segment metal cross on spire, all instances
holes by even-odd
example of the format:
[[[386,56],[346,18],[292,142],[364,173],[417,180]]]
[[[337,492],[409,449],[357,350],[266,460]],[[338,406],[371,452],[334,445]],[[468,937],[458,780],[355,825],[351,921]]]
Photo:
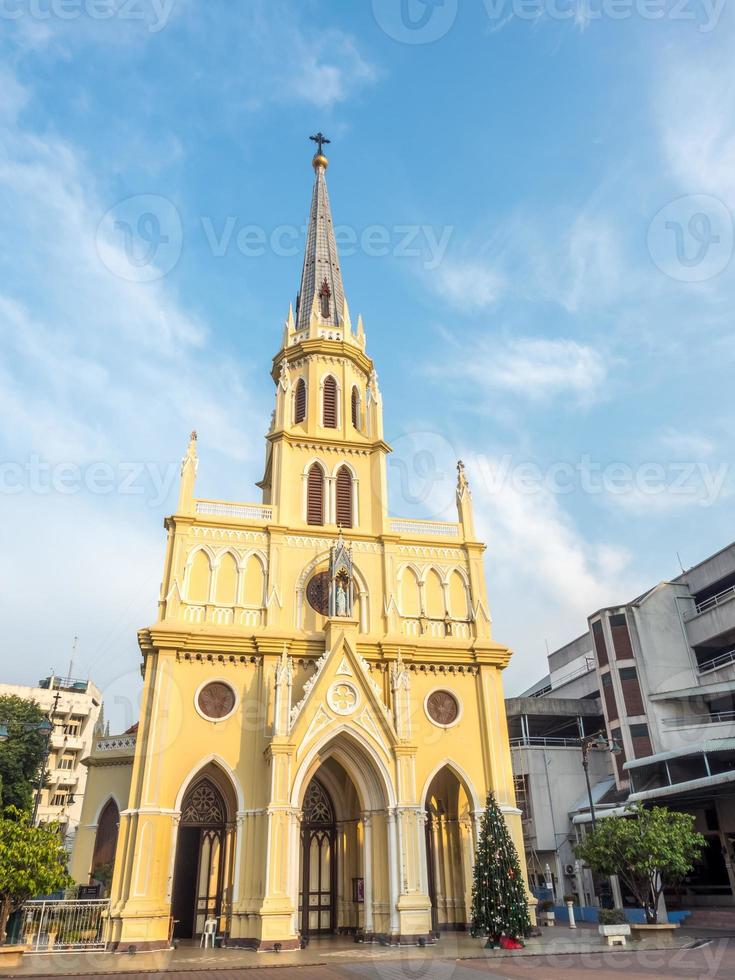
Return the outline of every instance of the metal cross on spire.
[[[310,136],[310,140],[318,144],[318,154],[321,155],[323,154],[323,145],[332,143],[331,141],[320,132],[315,135]]]

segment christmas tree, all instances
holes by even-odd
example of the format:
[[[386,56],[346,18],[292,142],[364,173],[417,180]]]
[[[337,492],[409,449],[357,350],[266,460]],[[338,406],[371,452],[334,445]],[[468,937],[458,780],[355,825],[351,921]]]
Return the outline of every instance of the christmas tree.
[[[472,936],[488,936],[488,948],[501,945],[505,948],[521,948],[519,940],[531,930],[525,887],[517,851],[511,838],[504,818],[491,791],[487,798],[486,809],[481,822],[481,829],[475,862],[472,901]]]

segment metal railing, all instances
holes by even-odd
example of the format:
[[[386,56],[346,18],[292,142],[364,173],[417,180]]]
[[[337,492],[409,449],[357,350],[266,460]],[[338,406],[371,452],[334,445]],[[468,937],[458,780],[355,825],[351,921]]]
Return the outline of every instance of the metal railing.
[[[432,536],[459,537],[459,525],[455,523],[426,521],[410,519],[389,518],[389,527],[392,532]]]
[[[207,500],[196,500],[194,509],[197,514],[256,520],[269,521],[273,520],[273,507],[269,505],[231,503]]]
[[[510,739],[510,743],[511,747],[557,747],[581,748],[581,742],[579,738],[550,737],[536,736],[527,736]]]
[[[735,596],[735,586],[732,586],[727,589],[701,602],[696,604],[696,612],[701,613],[713,608]]]
[[[54,952],[88,950],[105,950],[107,945],[106,933],[110,903],[109,899],[99,900],[60,900],[50,901],[36,900],[27,902],[23,907],[22,941],[28,948],[28,952]]]
[[[593,659],[588,658],[585,664],[557,678],[552,678],[551,685],[552,690],[556,689],[560,687],[574,679],[588,674],[595,670],[595,663]]]
[[[548,684],[543,687],[531,693],[529,696],[533,698],[539,698],[544,696],[552,691],[552,684]]]
[[[702,674],[717,670],[726,665],[735,663],[735,648],[728,651],[708,660],[698,664],[698,673]]]
[[[735,721],[735,710],[726,710],[728,711],[713,712],[708,715],[699,715],[679,717],[664,718],[663,723],[670,728],[679,728],[693,726],[703,726]]]

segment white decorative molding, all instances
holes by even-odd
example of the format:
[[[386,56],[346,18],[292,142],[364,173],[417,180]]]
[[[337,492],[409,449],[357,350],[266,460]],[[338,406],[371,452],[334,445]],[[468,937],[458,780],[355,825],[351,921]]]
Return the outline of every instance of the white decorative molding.
[[[216,540],[240,541],[249,543],[252,542],[262,544],[268,544],[268,535],[264,532],[260,531],[240,530],[196,525],[191,528],[190,532],[193,537]]]
[[[323,549],[329,544],[329,539],[325,537],[313,537],[295,534],[287,534],[285,537],[286,544],[290,547],[318,548]],[[359,541],[355,541],[350,543],[352,544],[353,551],[365,553],[382,554],[382,545],[374,542]]]
[[[136,734],[125,735],[99,738],[95,745],[95,750],[100,753],[127,750],[134,750],[137,738]]]
[[[326,663],[329,655],[326,652],[316,661],[314,674],[305,682],[302,693],[302,697],[297,704],[292,707],[290,714],[290,725],[292,728],[295,721]]]
[[[302,741],[302,745],[305,745],[332,721],[332,716],[326,710],[322,704],[319,704],[311,723]]]
[[[387,752],[387,750],[379,727],[368,706],[366,705],[360,714],[356,719],[356,722],[377,741],[380,746]]]
[[[377,697],[378,703],[386,718],[392,722],[388,707],[385,705],[381,688],[371,675],[371,666],[363,657],[357,654],[357,659],[362,669],[366,679]]]
[[[433,558],[440,557],[456,561],[465,559],[464,552],[458,548],[440,547],[429,545],[413,545],[399,544],[398,549],[399,553],[414,556]]]
[[[343,655],[343,656],[341,661],[336,672],[337,675],[342,675],[352,677],[353,675],[352,671],[350,667],[347,655]]]

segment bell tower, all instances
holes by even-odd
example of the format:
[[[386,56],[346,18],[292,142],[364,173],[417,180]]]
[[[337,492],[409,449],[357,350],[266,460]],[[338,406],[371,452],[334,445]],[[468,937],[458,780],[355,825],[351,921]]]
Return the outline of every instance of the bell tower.
[[[312,161],[314,181],[300,284],[295,306],[289,307],[281,347],[273,360],[272,375],[276,390],[271,427],[266,437],[265,473],[258,486],[263,490],[263,503],[276,505],[282,523],[291,527],[304,524],[337,530],[338,525],[372,534],[382,533],[387,511],[386,456],[390,449],[383,439],[382,401],[375,366],[366,351],[366,337],[361,316],[353,328],[343,282],[326,179],[329,162],[323,151],[329,140],[320,133],[311,138],[318,146]]]

